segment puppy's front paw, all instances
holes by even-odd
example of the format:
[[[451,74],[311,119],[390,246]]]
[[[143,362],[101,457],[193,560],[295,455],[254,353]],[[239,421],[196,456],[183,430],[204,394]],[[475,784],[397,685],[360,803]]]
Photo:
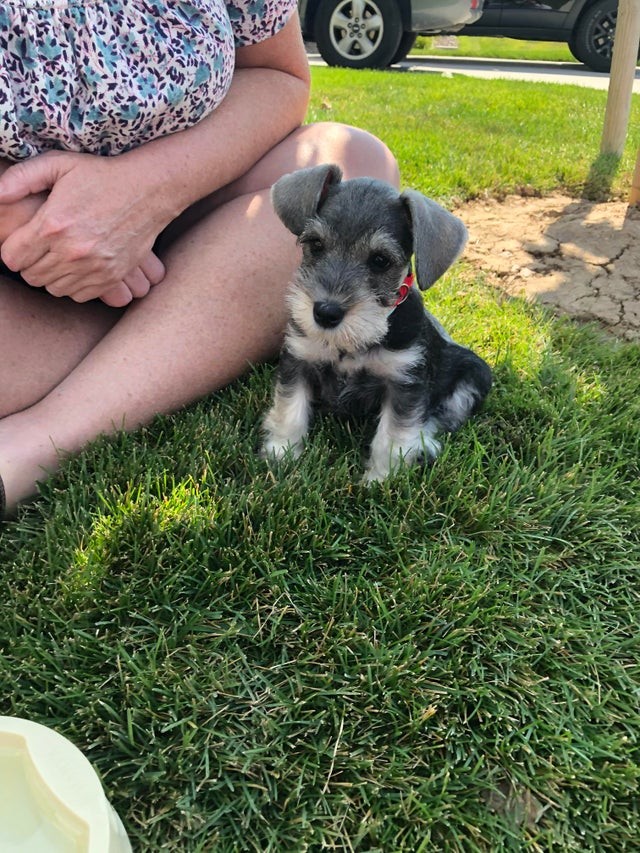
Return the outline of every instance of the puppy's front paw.
[[[431,464],[437,457],[441,451],[441,444],[430,433],[420,432],[412,444],[401,446],[386,445],[384,438],[378,441],[374,440],[372,452],[362,479],[363,484],[369,484],[383,481],[390,475],[398,471],[401,466],[411,467],[411,466]]]
[[[260,451],[260,455],[263,459],[270,460],[281,460],[285,458],[297,459],[303,453],[303,444],[301,441],[293,442],[282,438],[268,437],[265,441]]]
[[[304,439],[308,431],[310,416],[310,408],[308,391],[305,384],[300,384],[288,390],[283,389],[282,383],[277,383],[275,394],[275,400],[263,423],[263,434],[264,438],[261,454],[263,458],[278,460],[286,458],[296,459],[302,454],[304,447]]]
[[[390,473],[390,469],[382,470],[378,467],[368,466],[364,473],[361,481],[363,485],[370,485],[374,483],[384,481]]]

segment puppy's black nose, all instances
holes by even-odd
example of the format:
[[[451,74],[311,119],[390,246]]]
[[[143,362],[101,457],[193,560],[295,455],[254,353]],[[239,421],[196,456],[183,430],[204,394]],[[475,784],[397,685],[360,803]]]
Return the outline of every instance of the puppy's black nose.
[[[338,303],[327,301],[314,302],[313,315],[317,324],[324,328],[335,328],[342,320],[345,313],[343,309]]]

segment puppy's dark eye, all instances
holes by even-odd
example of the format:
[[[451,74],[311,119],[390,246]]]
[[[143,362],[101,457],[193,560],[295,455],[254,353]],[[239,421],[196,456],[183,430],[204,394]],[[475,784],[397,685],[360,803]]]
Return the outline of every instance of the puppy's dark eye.
[[[389,269],[392,264],[391,259],[387,255],[377,252],[370,255],[369,260],[370,266],[376,271],[384,272]]]
[[[320,239],[316,238],[310,238],[302,240],[303,244],[309,251],[313,255],[317,255],[321,253],[324,249],[324,245]]]

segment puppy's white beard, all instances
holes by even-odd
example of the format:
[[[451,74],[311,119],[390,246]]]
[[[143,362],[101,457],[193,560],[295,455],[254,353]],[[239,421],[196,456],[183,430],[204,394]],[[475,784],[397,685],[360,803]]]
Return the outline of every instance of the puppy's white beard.
[[[337,327],[330,329],[321,328],[313,319],[313,299],[304,291],[296,288],[290,291],[288,300],[291,316],[296,325],[310,341],[321,346],[327,353],[355,353],[371,347],[380,342],[387,333],[389,310],[373,301],[360,302],[348,309],[344,318]]]

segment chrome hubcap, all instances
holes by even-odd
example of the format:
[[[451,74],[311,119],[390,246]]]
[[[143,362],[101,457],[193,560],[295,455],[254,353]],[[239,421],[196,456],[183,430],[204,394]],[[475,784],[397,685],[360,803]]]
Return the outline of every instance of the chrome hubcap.
[[[345,0],[336,6],[330,20],[330,36],[331,42],[336,51],[344,58],[357,59],[364,59],[372,55],[380,44],[384,31],[384,22],[378,6],[371,0]]]

